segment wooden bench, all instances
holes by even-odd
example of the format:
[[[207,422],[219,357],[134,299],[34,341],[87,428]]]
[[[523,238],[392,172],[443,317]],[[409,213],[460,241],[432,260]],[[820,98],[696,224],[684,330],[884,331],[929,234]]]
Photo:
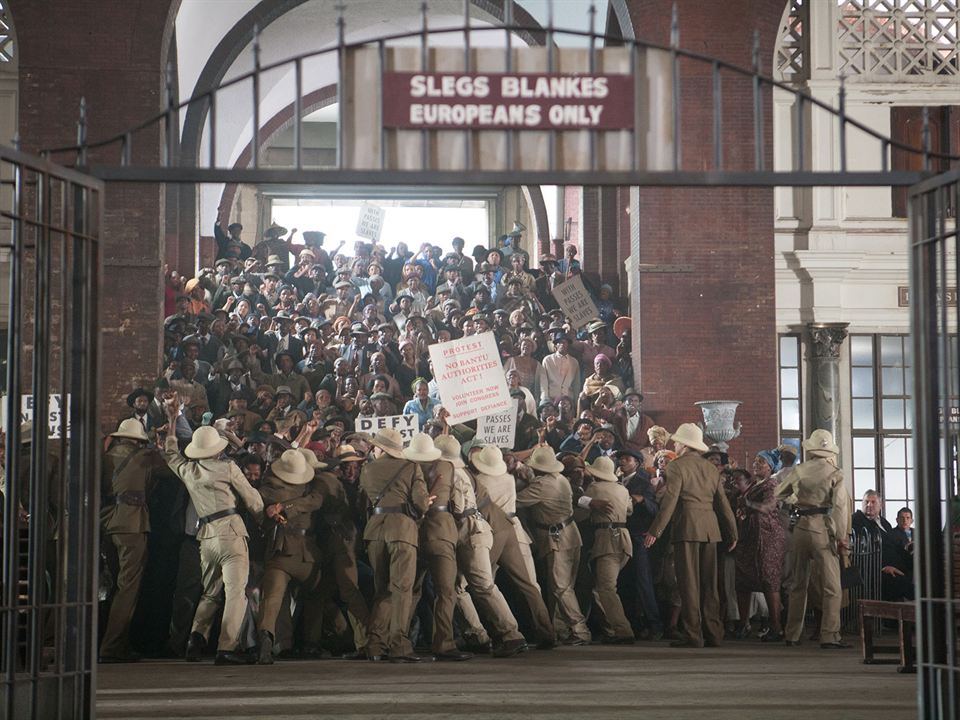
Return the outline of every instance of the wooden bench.
[[[899,663],[898,672],[909,673],[916,673],[914,641],[916,617],[916,608],[913,602],[891,602],[875,600],[859,600],[859,616],[863,649],[863,664],[886,664]],[[874,634],[872,618],[896,620],[898,624],[898,646],[874,646]],[[890,654],[899,654],[899,659],[875,659],[877,653]]]

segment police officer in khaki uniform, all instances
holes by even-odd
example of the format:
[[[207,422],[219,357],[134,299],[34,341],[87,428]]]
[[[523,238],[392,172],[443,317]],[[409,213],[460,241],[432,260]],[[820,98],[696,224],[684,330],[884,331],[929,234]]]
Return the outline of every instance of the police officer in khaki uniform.
[[[469,591],[471,598],[477,605],[492,633],[494,644],[501,654],[512,654],[527,645],[508,604],[494,581],[490,552],[493,546],[493,533],[489,524],[480,513],[472,478],[467,470],[460,453],[461,445],[452,435],[442,435],[433,441],[442,454],[441,459],[454,467],[450,503],[450,510],[456,520],[458,529],[457,558],[462,575],[457,582]]]
[[[380,661],[387,652],[392,662],[418,662],[421,658],[415,654],[408,636],[412,607],[412,588],[415,580],[419,534],[413,515],[422,516],[431,504],[422,472],[417,464],[404,458],[402,436],[395,430],[387,428],[378,432],[371,440],[374,460],[365,464],[361,471],[359,484],[369,503],[371,515],[364,532],[368,555],[374,574],[375,594],[370,619],[366,652],[369,660]]]
[[[101,471],[102,484],[101,519],[102,530],[116,550],[118,564],[117,587],[112,599],[108,620],[100,648],[100,663],[134,662],[137,658],[128,647],[130,623],[134,613],[147,560],[148,534],[150,530],[149,514],[147,505],[150,492],[155,484],[155,473],[160,470],[166,471],[166,467],[156,448],[148,446],[149,440],[142,423],[133,417],[121,422],[116,432],[109,436],[114,439],[104,455]]]
[[[441,459],[441,451],[435,447],[433,439],[425,433],[416,433],[403,453],[404,457],[418,464],[425,477],[428,493],[434,500],[420,526],[419,560],[411,607],[415,608],[419,600],[424,579],[429,570],[434,591],[432,652],[437,661],[462,661],[472,658],[472,654],[458,650],[453,634],[453,616],[456,603],[457,562],[456,546],[459,535],[451,507],[454,468],[450,462]]]
[[[709,449],[703,441],[702,430],[692,423],[683,423],[671,437],[678,457],[665,467],[665,492],[657,515],[650,527],[644,543],[647,548],[652,547],[673,517],[672,538],[675,548],[675,559],[681,602],[681,612],[685,636],[670,643],[672,647],[715,647],[721,644],[724,631],[720,613],[717,577],[717,543],[723,540],[733,551],[738,538],[735,520],[722,486],[718,468],[700,455]]]
[[[215,664],[246,664],[249,660],[238,652],[239,635],[247,604],[245,591],[249,572],[249,561],[246,528],[236,506],[237,495],[257,520],[262,520],[263,502],[259,494],[251,486],[237,465],[220,457],[228,443],[213,426],[202,426],[195,431],[182,456],[179,452],[177,440],[173,433],[168,434],[163,454],[168,465],[186,486],[199,518],[197,538],[199,542],[203,585],[204,590],[196,611],[187,648],[187,661],[198,661],[207,640],[214,617],[220,605],[220,592],[226,592]],[[178,397],[174,397],[166,406],[169,426],[174,428],[180,411]]]
[[[607,501],[607,510],[591,510],[590,521],[594,531],[594,538],[590,552],[594,581],[593,597],[603,616],[604,644],[633,644],[635,640],[631,625],[627,619],[617,589],[617,583],[620,572],[632,556],[632,544],[626,526],[626,521],[633,509],[629,491],[620,483],[612,459],[602,456],[584,468],[593,481],[588,490],[592,498]]]
[[[345,606],[354,637],[355,652],[347,653],[348,659],[366,659],[365,648],[367,640],[367,627],[369,620],[369,608],[359,588],[358,571],[356,557],[356,538],[357,532],[352,509],[341,481],[334,473],[326,471],[330,466],[325,462],[321,462],[311,450],[299,448],[314,472],[314,483],[321,488],[324,495],[324,503],[318,519],[317,535],[322,554],[322,566],[320,576],[321,587],[333,581],[341,601]],[[332,462],[358,461],[363,458],[352,453],[339,456]]]
[[[321,552],[317,545],[312,521],[313,513],[322,506],[324,499],[322,488],[314,481],[314,473],[303,454],[297,450],[287,450],[271,466],[259,489],[264,503],[264,532],[266,539],[264,576],[261,582],[262,596],[259,620],[259,664],[272,664],[276,623],[290,580],[298,581],[301,590],[297,600],[304,608],[304,622],[307,638],[319,640],[322,607],[317,589],[319,579]]]
[[[561,473],[565,466],[555,458],[552,447],[537,447],[524,464],[534,472],[534,478],[528,485],[517,493],[516,501],[517,507],[530,507],[537,557],[544,562],[548,597],[552,602],[554,614],[565,626],[565,643],[575,645],[590,644],[591,636],[575,594],[574,585],[579,565],[582,540],[573,515],[573,498],[570,483]]]
[[[851,515],[851,501],[844,485],[843,474],[836,466],[839,449],[829,431],[817,429],[801,445],[810,459],[790,469],[784,476],[776,490],[776,498],[793,507],[794,524],[790,539],[790,597],[785,639],[788,646],[799,645],[804,623],[808,583],[812,569],[819,570],[822,583],[822,615],[820,631],[820,642],[823,649],[847,648],[840,634],[841,589],[839,556],[846,551]]]
[[[500,450],[496,447],[467,443],[462,447],[472,471],[478,511],[490,527],[493,537],[490,559],[494,579],[500,567],[509,576],[525,600],[532,616],[537,649],[549,650],[556,646],[556,634],[535,575],[532,571],[532,556],[529,551],[530,540],[516,518],[516,483],[508,473]],[[482,624],[469,594],[461,593],[458,597],[458,604],[466,619],[470,628],[481,628]],[[493,647],[493,657],[508,657],[526,651],[527,644],[505,642]],[[526,539],[526,544],[521,544],[520,534]]]

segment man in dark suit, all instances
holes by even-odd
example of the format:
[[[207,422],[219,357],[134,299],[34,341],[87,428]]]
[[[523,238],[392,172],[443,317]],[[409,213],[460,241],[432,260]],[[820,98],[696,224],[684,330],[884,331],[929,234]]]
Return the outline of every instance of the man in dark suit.
[[[616,456],[621,474],[621,482],[627,489],[633,502],[633,511],[626,521],[633,548],[633,553],[628,572],[634,583],[635,611],[642,611],[645,621],[645,626],[641,638],[660,639],[664,630],[655,593],[650,555],[642,540],[659,510],[655,490],[650,481],[649,475],[642,467],[643,458],[636,450],[624,449],[617,452]]]
[[[883,600],[897,602],[914,599],[913,570],[913,557],[899,542],[890,523],[881,515],[882,499],[879,493],[869,489],[863,496],[861,510],[854,512],[852,524],[855,534],[860,535],[866,533],[872,538],[879,538],[881,542],[881,596]]]

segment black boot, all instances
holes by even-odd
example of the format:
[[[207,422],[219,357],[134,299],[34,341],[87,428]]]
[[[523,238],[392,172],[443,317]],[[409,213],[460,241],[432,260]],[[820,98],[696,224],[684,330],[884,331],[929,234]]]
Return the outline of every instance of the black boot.
[[[273,654],[274,638],[273,634],[265,630],[261,630],[259,634],[259,653],[258,664],[265,665],[274,664],[274,659]]]
[[[185,656],[186,661],[191,662],[199,662],[206,643],[205,637],[197,632],[191,632],[187,644]]]

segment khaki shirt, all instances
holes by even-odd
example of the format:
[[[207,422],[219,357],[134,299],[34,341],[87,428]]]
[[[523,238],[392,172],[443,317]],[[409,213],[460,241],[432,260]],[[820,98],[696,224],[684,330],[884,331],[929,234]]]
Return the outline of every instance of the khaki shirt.
[[[269,560],[275,556],[280,555],[311,563],[320,562],[321,552],[317,544],[313,524],[313,513],[323,505],[324,501],[323,487],[316,481],[302,485],[289,484],[269,472],[261,484],[259,491],[265,505],[281,504],[287,522],[284,526],[268,518],[264,523],[264,532],[267,541],[265,560]]]
[[[595,477],[587,490],[592,499],[606,500],[612,507],[609,512],[590,510],[590,522],[594,524],[613,523],[624,523],[633,510],[633,503],[627,488],[619,483]],[[605,555],[622,553],[632,557],[632,544],[628,530],[624,528],[609,528],[597,527],[594,532],[594,538],[591,550],[591,559]]]
[[[786,471],[775,491],[776,498],[786,504],[803,508],[826,507],[833,508],[825,515],[812,515],[799,517],[794,528],[813,533],[828,533],[831,538],[846,538],[850,531],[852,508],[851,500],[845,488],[842,472],[829,459],[817,458],[802,463]]]
[[[735,519],[721,484],[718,468],[695,452],[689,451],[668,464],[665,471],[665,488],[658,513],[648,532],[658,539],[672,518],[672,542],[719,542],[734,543],[738,538]]]
[[[428,509],[425,517],[420,527],[421,542],[438,541],[456,544],[459,534],[450,506],[453,489],[453,481],[454,469],[452,463],[442,460],[431,462],[424,462],[418,463],[425,478],[429,496],[436,496],[432,507]],[[437,511],[431,508],[445,505],[449,511]]]
[[[205,517],[220,511],[237,507],[237,495],[259,523],[263,519],[263,502],[260,495],[249,483],[236,464],[229,461],[214,459],[191,460],[180,454],[176,437],[171,434],[167,438],[163,455],[168,465],[185,485],[199,517]],[[240,515],[234,514],[204,524],[198,531],[197,539],[202,540],[222,536],[248,536],[244,522]]]
[[[398,508],[406,505],[415,512],[422,514],[427,511],[428,503],[427,487],[419,464],[383,454],[379,459],[363,464],[359,480],[360,487],[372,504],[386,489],[378,505],[385,508]],[[364,541],[404,542],[417,547],[419,535],[417,525],[408,513],[371,514],[365,528]]]
[[[166,467],[157,449],[128,442],[116,441],[104,455],[101,470],[101,489],[102,501],[100,515],[103,530],[106,534],[125,533],[150,533],[149,511],[147,505],[148,496],[155,484],[157,471],[166,471]],[[118,475],[116,470],[124,463],[122,470]]]
[[[495,476],[480,473],[476,475],[477,489],[482,488],[493,504],[497,505],[509,518],[514,527],[518,540],[521,544],[532,545],[533,541],[524,529],[516,515],[517,497],[516,482],[512,475],[506,474]]]
[[[459,537],[458,544],[491,549],[493,544],[492,530],[483,516],[478,512],[463,517],[464,511],[477,508],[478,503],[472,477],[467,469],[461,468],[454,469],[450,506],[455,516],[461,518],[458,522]]]
[[[563,476],[557,473],[536,474],[524,489],[517,493],[516,503],[518,507],[529,507],[534,525],[533,530],[538,558],[550,552],[582,547],[582,539],[578,528],[574,522],[564,527],[558,535],[553,534],[547,529],[538,526],[543,525],[557,525],[569,519],[573,514],[572,490],[569,481]]]

